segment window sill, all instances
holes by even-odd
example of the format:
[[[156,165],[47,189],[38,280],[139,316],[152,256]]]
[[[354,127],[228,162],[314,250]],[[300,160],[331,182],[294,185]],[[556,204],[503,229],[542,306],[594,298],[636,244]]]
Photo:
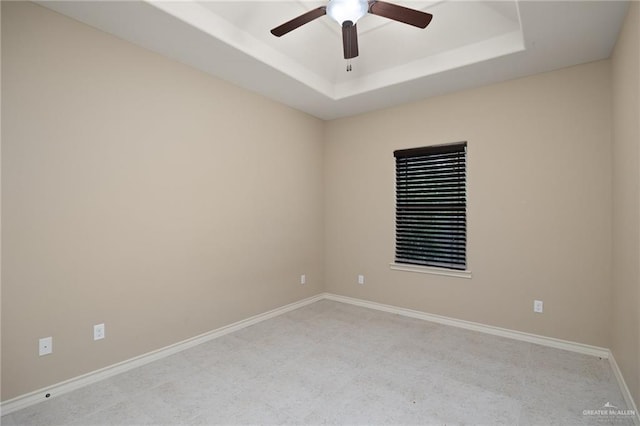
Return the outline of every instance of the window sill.
[[[441,268],[423,266],[404,264],[394,263],[390,263],[390,269],[394,270],[410,272],[421,273],[436,275],[449,276],[453,277],[471,279],[472,275],[471,271],[465,270],[464,271],[452,270]]]

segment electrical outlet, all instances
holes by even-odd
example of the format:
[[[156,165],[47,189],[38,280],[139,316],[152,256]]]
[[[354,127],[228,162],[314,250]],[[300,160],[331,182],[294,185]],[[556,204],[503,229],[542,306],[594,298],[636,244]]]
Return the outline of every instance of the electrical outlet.
[[[304,274],[303,273],[300,277],[300,284],[306,284],[306,275]]]
[[[105,327],[104,323],[100,324],[94,325],[94,340],[98,340],[106,338],[105,337]]]
[[[47,338],[43,338],[39,339],[39,355],[41,356],[49,354],[53,353],[52,352],[52,337],[45,337]]]
[[[534,300],[534,302],[533,309],[535,313],[542,313],[543,311],[543,301],[538,300]]]
[[[364,284],[365,281],[364,276],[365,275],[358,275],[358,284]]]

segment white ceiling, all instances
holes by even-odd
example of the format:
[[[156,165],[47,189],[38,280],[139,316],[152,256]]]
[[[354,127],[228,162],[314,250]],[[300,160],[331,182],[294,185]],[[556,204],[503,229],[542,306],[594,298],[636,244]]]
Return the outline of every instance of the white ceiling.
[[[39,1],[42,5],[100,29],[323,119],[343,117],[440,94],[479,86],[605,58],[611,54],[629,2],[607,0],[603,1],[467,1],[449,0],[439,1],[405,0],[391,2],[431,13],[435,17],[425,30],[368,14],[357,23],[360,55],[351,61],[353,72],[346,72],[347,61],[342,58],[341,27],[326,15],[279,38],[270,35],[270,29],[326,2],[293,0],[287,1],[106,1]]]

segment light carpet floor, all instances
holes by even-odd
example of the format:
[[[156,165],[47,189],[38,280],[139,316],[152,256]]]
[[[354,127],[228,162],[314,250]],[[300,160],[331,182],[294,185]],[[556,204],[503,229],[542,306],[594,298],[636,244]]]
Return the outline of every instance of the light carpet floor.
[[[334,302],[323,300],[92,385],[2,417],[2,425],[198,425],[221,424],[517,424],[571,424],[618,425],[633,424],[630,418],[585,415],[585,410],[600,410],[606,403],[625,409],[623,398],[607,360]]]

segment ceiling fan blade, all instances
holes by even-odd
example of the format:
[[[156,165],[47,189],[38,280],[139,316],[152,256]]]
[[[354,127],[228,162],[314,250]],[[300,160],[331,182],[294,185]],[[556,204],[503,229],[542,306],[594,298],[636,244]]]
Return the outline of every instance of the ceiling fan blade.
[[[326,6],[321,6],[297,17],[271,30],[271,33],[275,36],[279,37],[301,26],[326,14]]]
[[[342,26],[344,56],[344,59],[350,59],[359,56],[358,48],[357,31],[357,27],[350,21],[345,21]]]
[[[381,1],[373,0],[369,2],[369,13],[421,28],[425,28],[430,22],[433,16],[432,14]]]

